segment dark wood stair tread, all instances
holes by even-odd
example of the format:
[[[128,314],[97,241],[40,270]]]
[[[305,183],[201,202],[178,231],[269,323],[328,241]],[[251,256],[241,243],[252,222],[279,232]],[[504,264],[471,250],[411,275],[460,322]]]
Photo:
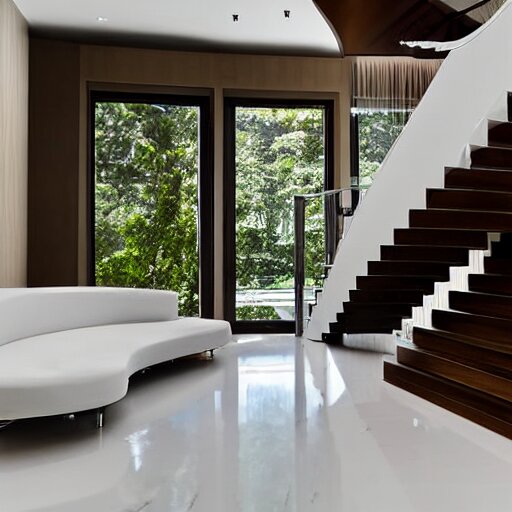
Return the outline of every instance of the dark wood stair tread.
[[[434,286],[436,282],[442,282],[448,280],[447,276],[438,275],[430,276],[409,276],[405,275],[401,276],[371,275],[373,276],[356,276],[357,289],[405,289],[420,290],[427,294],[431,294],[434,290]]]
[[[411,315],[414,304],[399,302],[401,303],[366,302],[343,302],[343,313],[357,314],[364,315],[362,314],[370,315],[376,312],[380,314],[402,315],[403,317],[407,317]]]
[[[496,125],[490,127],[488,133],[488,141],[489,145],[496,147],[512,147],[512,123],[508,122],[504,123],[500,123]]]
[[[469,260],[468,249],[456,247],[443,246],[395,245],[389,246],[381,246],[381,261],[419,261],[448,262],[452,265],[467,265]]]
[[[491,274],[512,275],[512,259],[486,257],[484,261],[485,269],[485,273]]]
[[[512,296],[508,296],[476,292],[467,292],[454,290],[449,292],[449,304],[451,309],[464,312],[478,315],[512,319]]]
[[[474,345],[472,338],[445,331],[422,327],[414,327],[413,332],[413,342],[415,346],[433,353],[437,353],[461,363],[473,366],[488,372],[508,378],[512,378],[512,354],[505,354]]]
[[[432,209],[426,210],[410,210],[409,215],[409,223],[412,228],[431,228],[461,230],[473,230],[487,232],[499,232],[512,230],[512,213],[482,211],[460,210]]]
[[[512,149],[508,148],[488,146],[489,147],[477,147],[472,150],[471,157],[472,167],[498,169],[512,169]]]
[[[463,335],[467,337],[468,341],[475,345],[492,350],[512,354],[512,320],[503,319],[499,318],[465,313],[454,311],[440,310],[434,309],[432,312],[432,326],[438,329]]]
[[[412,261],[404,261],[397,260],[393,261],[372,261],[368,262],[368,275],[392,275],[396,276],[405,275],[423,276],[434,275],[442,275],[449,279],[449,273],[450,263],[444,262]]]
[[[399,345],[397,348],[397,362],[401,364],[432,375],[450,380],[507,401],[512,401],[512,381],[508,379],[442,356],[431,352],[419,349],[413,346]]]
[[[322,341],[328,344],[342,344],[343,342],[343,333],[330,332],[328,333],[322,333]]]
[[[502,170],[476,169],[450,168],[445,168],[445,188],[448,189],[454,188],[459,189],[463,189],[507,191],[512,191],[512,171]]]
[[[468,285],[470,291],[480,292],[499,295],[505,295],[512,296],[512,276],[508,275],[494,274],[470,274],[468,277]]]
[[[492,430],[504,436],[512,439],[512,407],[509,401],[496,398],[490,395],[450,381],[398,364],[385,361],[384,366],[384,381],[399,387],[459,415],[464,417],[484,427]]]
[[[367,289],[363,290],[360,289],[356,290],[350,290],[349,293],[350,301],[354,303],[373,303],[375,302],[386,303],[407,302],[416,306],[422,305],[423,301],[423,294],[421,290],[409,290],[399,289],[395,290],[391,289]]]
[[[512,212],[512,194],[507,191],[493,191],[446,189],[427,189],[426,193],[427,209],[433,209],[482,211],[495,211]]]
[[[384,366],[385,380],[512,439],[512,122],[502,123],[490,122],[487,147],[472,147],[470,170],[457,167],[445,168],[445,187],[428,189],[426,193],[426,209],[409,210],[409,229],[394,229],[394,247],[381,247],[381,262],[368,262],[369,277],[411,274],[419,276],[429,272],[440,275],[443,262],[431,246],[464,248],[466,255],[460,261],[468,262],[469,249],[491,250],[491,256],[484,257],[484,274],[471,274],[468,278],[469,291],[449,291],[449,310],[432,310],[432,328],[413,327],[413,343],[398,344],[396,363],[386,362]],[[358,287],[378,284],[367,278],[358,280]],[[508,93],[509,121],[512,120],[512,93]],[[490,241],[488,233],[500,233],[500,242]],[[350,320],[339,315],[340,328]],[[362,316],[355,308],[352,321]],[[400,246],[419,246],[413,250],[400,248]],[[422,258],[422,247],[429,255]]]
[[[512,238],[509,232],[501,233],[499,241],[493,241],[491,244],[491,254],[493,259],[512,259]]]
[[[487,249],[488,245],[488,238],[487,231],[481,230],[453,229],[427,228],[398,228],[394,230],[394,240],[395,244],[413,245],[420,245],[425,246],[434,245],[439,246],[462,247],[472,249]]]
[[[330,332],[353,334],[358,333],[392,333],[393,330],[402,328],[401,327],[403,316],[389,315],[385,314],[381,315],[354,315],[342,313],[340,315],[341,320],[337,322],[332,322],[329,324]]]

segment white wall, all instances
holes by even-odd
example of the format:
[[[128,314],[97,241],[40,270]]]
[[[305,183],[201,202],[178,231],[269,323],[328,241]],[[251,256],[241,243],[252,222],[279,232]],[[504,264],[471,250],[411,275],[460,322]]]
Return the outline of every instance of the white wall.
[[[0,287],[11,286],[24,286],[26,282],[27,210],[27,149],[28,127],[28,30],[26,22],[11,0],[0,0]]]
[[[322,332],[328,332],[328,323],[336,320],[336,313],[342,309],[342,302],[348,300],[348,291],[355,288],[357,275],[367,275],[367,260],[380,260],[380,245],[393,244],[393,228],[408,227],[408,213],[410,209],[425,208],[425,188],[443,186],[444,167],[462,165],[466,160],[466,146],[476,133],[481,133],[481,120],[487,117],[498,102],[503,105],[502,117],[505,113],[506,91],[512,91],[512,5],[510,0],[507,7],[470,42],[450,53],[404,131],[387,158],[352,223],[349,233],[342,243],[334,266],[326,283],[321,303],[314,310],[306,335],[310,339],[320,340]]]

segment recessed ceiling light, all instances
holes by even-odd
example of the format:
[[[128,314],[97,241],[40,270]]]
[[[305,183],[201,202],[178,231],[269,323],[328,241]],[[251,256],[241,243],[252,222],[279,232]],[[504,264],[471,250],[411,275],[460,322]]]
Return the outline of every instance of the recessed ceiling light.
[[[234,22],[238,22],[239,20],[239,16],[238,14],[234,14],[232,15],[233,21]]]
[[[284,17],[286,18],[290,18],[291,14],[291,11],[289,10],[284,10]]]
[[[103,23],[108,21],[108,18],[100,16],[99,16],[96,18],[97,22]]]

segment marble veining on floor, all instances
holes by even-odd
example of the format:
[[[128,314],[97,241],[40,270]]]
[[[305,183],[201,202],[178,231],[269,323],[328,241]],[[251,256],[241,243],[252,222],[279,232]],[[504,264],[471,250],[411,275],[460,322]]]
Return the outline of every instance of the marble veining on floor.
[[[235,342],[218,351],[213,361],[204,360],[184,362],[151,371],[135,379],[126,398],[106,410],[104,429],[95,430],[93,419],[79,416],[73,420],[51,419],[17,424],[0,431],[0,512],[408,512],[506,512],[512,510],[512,442],[381,381],[383,355],[331,347],[288,336],[238,336]]]

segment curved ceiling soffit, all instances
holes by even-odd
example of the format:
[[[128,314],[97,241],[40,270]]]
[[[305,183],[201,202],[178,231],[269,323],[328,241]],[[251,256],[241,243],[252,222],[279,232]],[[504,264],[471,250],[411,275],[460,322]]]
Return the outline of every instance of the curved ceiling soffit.
[[[345,56],[344,50],[343,43],[340,36],[338,32],[331,21],[320,6],[318,5],[317,0],[313,0],[313,4],[317,10],[321,15],[329,27],[331,31],[335,38],[339,48],[341,58]]]
[[[314,0],[315,5],[324,18],[330,20],[329,25],[336,35],[337,40],[342,39],[344,55],[414,56],[424,58],[439,58],[439,54],[431,50],[424,50],[400,45],[400,41],[419,41],[423,40],[444,41],[462,38],[477,29],[481,25],[467,16],[458,16],[455,11],[439,0],[364,0]]]
[[[401,41],[401,44],[408,46],[412,48],[432,49],[438,52],[444,52],[454,50],[462,47],[470,42],[494,24],[494,23],[504,11],[512,6],[512,0],[506,0],[500,8],[494,13],[492,17],[481,25],[478,29],[464,37],[456,40],[443,42],[433,41]]]

